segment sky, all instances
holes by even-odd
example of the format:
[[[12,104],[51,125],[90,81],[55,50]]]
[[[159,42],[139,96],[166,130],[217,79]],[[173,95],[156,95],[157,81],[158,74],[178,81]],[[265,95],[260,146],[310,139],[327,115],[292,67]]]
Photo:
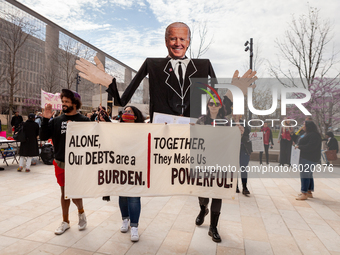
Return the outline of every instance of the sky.
[[[208,30],[206,41],[212,40],[212,44],[206,54],[201,57],[210,59],[218,77],[230,77],[236,69],[244,72],[249,65],[249,52],[245,52],[244,43],[252,37],[254,41],[254,47],[258,49],[258,57],[264,59],[263,64],[257,68],[259,77],[270,77],[268,70],[268,63],[277,64],[278,50],[274,42],[285,38],[284,33],[289,27],[293,15],[297,18],[301,15],[308,15],[308,5],[319,9],[320,20],[329,20],[332,25],[333,38],[327,47],[326,56],[330,54],[333,48],[340,52],[340,34],[335,32],[340,31],[340,20],[337,15],[340,8],[340,1],[336,0],[283,0],[258,0],[254,1],[242,0],[171,0],[53,0],[17,0],[23,4],[119,60],[137,70],[142,64],[146,57],[165,57],[167,53],[164,40],[164,32],[167,25],[176,21],[186,22],[194,31],[194,36],[192,41],[193,49],[197,50],[198,37],[197,32],[200,23],[206,22]],[[337,65],[329,74],[334,75],[340,71],[340,65]]]

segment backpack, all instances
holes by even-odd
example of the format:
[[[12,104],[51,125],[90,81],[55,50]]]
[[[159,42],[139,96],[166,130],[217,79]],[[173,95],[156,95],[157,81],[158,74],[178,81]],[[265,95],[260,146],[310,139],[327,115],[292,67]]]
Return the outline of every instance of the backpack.
[[[41,151],[40,156],[44,164],[51,165],[53,164],[54,156],[54,149],[52,144],[48,144],[46,143],[41,147]]]
[[[25,134],[23,125],[21,123],[19,127],[18,126],[18,131],[14,133],[13,138],[18,142],[25,142],[27,139]]]

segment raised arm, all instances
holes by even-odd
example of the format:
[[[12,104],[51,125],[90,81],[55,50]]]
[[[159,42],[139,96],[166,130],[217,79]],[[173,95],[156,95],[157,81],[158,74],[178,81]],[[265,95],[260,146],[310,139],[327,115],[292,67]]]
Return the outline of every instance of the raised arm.
[[[257,86],[255,84],[251,86],[250,85],[258,79],[255,75],[256,73],[256,71],[252,71],[250,68],[242,77],[239,77],[239,72],[237,69],[234,73],[231,84],[236,86],[241,89],[244,95],[246,95],[249,87],[254,88]],[[233,102],[233,98],[232,94],[230,90],[229,89],[225,95],[226,96],[230,99],[231,102]]]
[[[79,76],[91,82],[96,84],[100,84],[108,88],[111,83],[112,83],[113,77],[105,72],[103,65],[100,61],[96,55],[93,60],[97,63],[95,65],[86,60],[82,58],[81,59],[76,61],[76,66],[75,66],[78,71],[80,71]]]

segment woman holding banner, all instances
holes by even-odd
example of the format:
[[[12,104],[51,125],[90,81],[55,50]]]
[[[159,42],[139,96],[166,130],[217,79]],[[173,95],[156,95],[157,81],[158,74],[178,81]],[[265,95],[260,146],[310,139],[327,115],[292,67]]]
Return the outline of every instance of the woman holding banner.
[[[321,145],[322,141],[320,133],[318,132],[316,124],[312,121],[305,121],[304,127],[305,135],[299,140],[298,145],[295,146],[296,150],[298,147],[300,150],[299,170],[303,170],[300,172],[301,184],[301,192],[295,200],[305,200],[308,198],[313,198],[312,192],[314,191],[314,185],[313,174],[319,161],[321,157]]]
[[[215,98],[214,97],[214,101],[211,97],[207,104],[207,115],[203,115],[197,120],[196,124],[203,125],[212,125],[214,119],[225,119],[226,111],[224,105],[220,105],[219,99]],[[213,198],[210,209],[211,213],[210,225],[208,234],[211,236],[214,242],[221,242],[221,239],[217,229],[218,222],[222,204],[222,200],[220,199]],[[207,207],[209,202],[209,198],[199,197],[199,203],[201,210],[199,214],[196,219],[196,225],[201,226],[204,221],[204,217],[209,213],[209,209]]]
[[[129,222],[130,220],[131,234],[131,241],[135,242],[139,241],[138,226],[141,209],[140,197],[127,197],[119,196],[119,205],[123,221],[120,229],[122,233],[126,233],[129,228]],[[122,117],[120,122],[140,123],[144,123],[144,118],[140,110],[133,106],[128,106],[124,108]]]

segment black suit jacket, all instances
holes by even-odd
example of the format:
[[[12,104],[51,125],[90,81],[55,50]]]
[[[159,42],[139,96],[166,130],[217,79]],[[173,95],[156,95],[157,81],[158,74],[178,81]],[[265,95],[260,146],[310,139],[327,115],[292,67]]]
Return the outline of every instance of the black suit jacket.
[[[128,103],[143,79],[149,74],[150,118],[152,120],[154,112],[176,115],[182,115],[188,117],[196,117],[200,116],[201,108],[201,94],[206,93],[198,88],[194,88],[196,78],[201,78],[205,79],[207,84],[208,75],[212,78],[216,78],[214,71],[210,62],[208,59],[191,59],[188,64],[185,75],[183,87],[181,87],[175,74],[169,58],[147,58],[131,82],[126,89],[120,98],[115,80],[115,78],[106,91],[113,96],[115,106],[124,106]],[[203,85],[195,85],[202,87],[207,88]]]

